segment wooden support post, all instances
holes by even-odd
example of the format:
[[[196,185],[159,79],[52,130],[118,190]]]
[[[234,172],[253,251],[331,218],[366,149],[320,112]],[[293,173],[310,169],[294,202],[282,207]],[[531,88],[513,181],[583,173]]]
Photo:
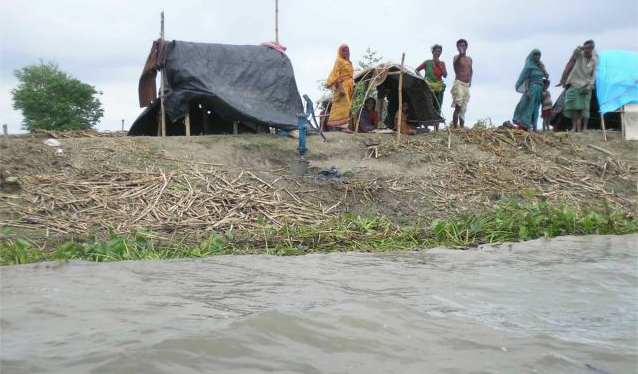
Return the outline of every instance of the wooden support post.
[[[276,43],[279,44],[278,31],[278,0],[275,0],[275,40]]]
[[[185,117],[185,133],[187,137],[190,137],[191,135],[190,118],[190,113],[187,113]]]
[[[160,123],[161,127],[161,136],[164,137],[166,136],[165,109],[165,80],[166,82],[165,65],[161,71],[161,115],[160,113],[161,119]],[[161,15],[161,35],[160,39],[162,44],[164,43],[164,13],[162,10]]]
[[[233,134],[238,134],[238,121],[234,121],[233,124]]]
[[[7,124],[3,124],[3,135],[6,136],[8,135],[8,126]]]
[[[399,100],[398,105],[399,105],[398,110],[398,120],[396,125],[395,123],[396,133],[396,140],[398,145],[400,142],[400,138],[402,118],[402,103],[403,105],[402,91],[403,73],[405,53],[403,53],[401,61],[399,78],[398,95]]]
[[[124,131],[124,125],[125,121],[123,118],[121,121],[122,124],[121,131]]]
[[[624,105],[621,109],[621,140],[626,140],[626,125],[625,127],[626,119],[626,114],[625,107]]]
[[[604,114],[601,113],[601,125],[603,133],[603,137],[604,141],[607,141],[606,129],[604,117]]]

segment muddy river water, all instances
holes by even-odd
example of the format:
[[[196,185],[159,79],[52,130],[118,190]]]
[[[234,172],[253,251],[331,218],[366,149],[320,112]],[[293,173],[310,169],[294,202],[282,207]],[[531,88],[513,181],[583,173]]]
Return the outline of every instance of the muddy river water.
[[[70,262],[65,264],[51,263],[1,268],[0,328],[1,338],[0,369],[2,373],[494,373],[635,373],[638,367],[638,235],[569,237],[463,251],[440,249],[417,252],[331,254],[290,257],[250,256],[224,256],[191,260],[105,263]]]

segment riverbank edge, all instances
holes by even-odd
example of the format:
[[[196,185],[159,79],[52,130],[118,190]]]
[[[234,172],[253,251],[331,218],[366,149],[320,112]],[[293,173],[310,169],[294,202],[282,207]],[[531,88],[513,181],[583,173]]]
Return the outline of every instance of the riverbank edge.
[[[556,206],[531,194],[528,199],[504,201],[486,212],[465,214],[452,218],[437,220],[432,223],[416,222],[412,225],[401,225],[384,216],[372,216],[364,217],[346,213],[333,216],[314,225],[305,226],[290,224],[276,226],[263,223],[261,228],[246,232],[212,233],[208,239],[197,243],[190,243],[186,237],[168,241],[158,240],[152,232],[137,230],[126,236],[112,236],[108,238],[72,238],[64,242],[50,243],[45,240],[37,241],[16,235],[4,228],[0,234],[0,265],[16,265],[50,261],[83,260],[101,262],[132,260],[151,260],[205,257],[219,255],[263,254],[284,256],[336,252],[378,252],[408,250],[425,250],[436,247],[466,249],[484,244],[497,244],[507,242],[518,242],[569,235],[617,235],[638,233],[638,221],[620,212],[614,211],[603,201],[601,210],[577,210],[567,205]]]

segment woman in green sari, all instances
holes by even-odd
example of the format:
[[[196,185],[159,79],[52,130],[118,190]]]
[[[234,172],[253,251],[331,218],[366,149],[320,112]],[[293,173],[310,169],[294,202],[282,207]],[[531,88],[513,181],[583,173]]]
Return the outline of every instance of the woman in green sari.
[[[447,70],[444,62],[439,59],[442,52],[442,46],[435,44],[431,49],[433,56],[433,60],[427,60],[417,67],[416,72],[419,75],[421,70],[425,70],[425,77],[434,95],[433,100],[432,99],[434,108],[439,115],[441,114],[441,107],[443,99],[443,95],[446,87],[442,79],[447,77]],[[435,130],[438,129],[438,122],[435,126]]]
[[[517,92],[524,93],[516,107],[513,118],[514,123],[523,127],[527,130],[531,129],[535,130],[539,115],[543,92],[543,79],[549,77],[544,65],[541,61],[541,52],[537,49],[533,49],[526,59],[524,67],[515,85]]]

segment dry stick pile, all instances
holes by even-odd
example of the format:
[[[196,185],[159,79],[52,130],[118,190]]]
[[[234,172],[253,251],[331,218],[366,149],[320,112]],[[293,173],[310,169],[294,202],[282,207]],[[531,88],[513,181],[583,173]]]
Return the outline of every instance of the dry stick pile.
[[[93,129],[85,130],[63,131],[52,131],[40,129],[36,129],[31,131],[31,135],[34,137],[44,137],[60,139],[65,138],[87,138],[119,137],[123,137],[127,136],[128,132],[127,131],[101,132]]]
[[[638,216],[635,208],[638,204],[638,195],[627,196],[614,192],[614,183],[634,184],[638,177],[638,165],[613,158],[608,158],[596,162],[578,159],[568,159],[560,156],[550,157],[548,150],[552,148],[564,148],[569,139],[564,137],[550,137],[518,131],[471,130],[454,132],[460,139],[496,156],[488,156],[483,159],[474,157],[452,156],[440,138],[423,138],[406,141],[398,151],[422,155],[437,161],[439,174],[429,178],[404,178],[402,191],[420,194],[444,216],[465,212],[479,206],[489,206],[503,197],[524,197],[528,189],[556,204],[568,204],[577,208],[591,207],[588,203],[607,201],[612,208],[634,217]],[[381,154],[388,154],[398,150],[391,144],[383,144]],[[541,146],[544,154],[539,155]]]
[[[252,229],[260,226],[260,221],[276,225],[287,223],[309,224],[325,218],[324,212],[318,207],[304,201],[287,188],[279,189],[248,171],[243,171],[234,177],[222,171],[210,169],[205,171],[173,172],[156,171],[104,170],[83,181],[63,176],[26,176],[21,180],[29,205],[15,203],[15,199],[5,200],[3,209],[18,219],[5,224],[9,226],[48,230],[63,235],[85,236],[111,233],[125,235],[139,229],[150,230],[160,237],[166,239],[174,235],[194,239],[210,236],[212,232]]]

